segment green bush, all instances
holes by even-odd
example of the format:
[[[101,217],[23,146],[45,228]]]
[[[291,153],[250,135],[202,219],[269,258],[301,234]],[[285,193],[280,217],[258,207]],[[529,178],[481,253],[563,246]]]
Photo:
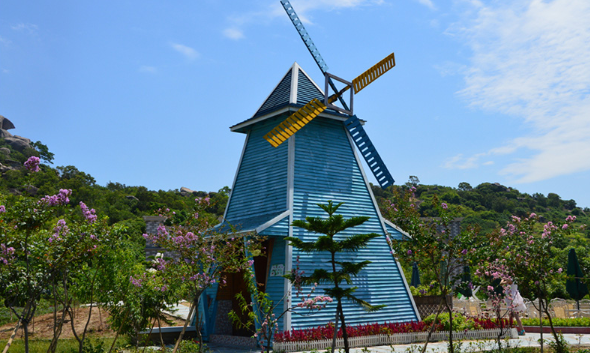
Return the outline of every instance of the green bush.
[[[590,318],[552,318],[552,322],[554,326],[569,327],[590,327]],[[540,324],[538,318],[527,318],[522,320],[523,325],[528,326],[539,326]],[[543,326],[549,326],[549,319],[543,319]]]
[[[475,322],[472,318],[467,318],[461,314],[453,312],[453,331],[474,330],[480,328],[480,325]],[[450,325],[450,319],[449,313],[442,313],[438,315],[437,324],[442,324],[444,330],[448,332]],[[424,319],[423,322],[429,325],[433,323],[436,314],[432,314]]]

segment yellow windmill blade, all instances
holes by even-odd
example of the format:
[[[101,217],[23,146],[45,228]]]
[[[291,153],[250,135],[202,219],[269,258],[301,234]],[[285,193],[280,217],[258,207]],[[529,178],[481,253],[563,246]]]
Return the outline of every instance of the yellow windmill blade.
[[[362,74],[357,77],[352,81],[354,89],[355,94],[359,93],[361,90],[374,81],[386,72],[395,66],[395,62],[394,53],[391,54],[366,71]]]
[[[314,99],[294,113],[281,123],[263,137],[274,147],[277,147],[285,141],[296,132],[308,123],[326,109],[326,105],[317,99]]]

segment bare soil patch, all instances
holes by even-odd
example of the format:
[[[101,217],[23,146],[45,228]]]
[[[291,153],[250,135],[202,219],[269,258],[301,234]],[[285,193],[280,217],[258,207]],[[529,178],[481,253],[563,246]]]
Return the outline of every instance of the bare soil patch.
[[[93,306],[90,321],[88,325],[88,333],[95,337],[114,337],[116,333],[110,329],[107,320],[109,316],[107,312]],[[36,316],[29,326],[29,332],[30,338],[45,339],[51,339],[53,336],[53,313]],[[75,316],[74,325],[77,332],[80,336],[88,319],[90,308],[86,307],[81,307],[75,310]],[[17,321],[0,326],[0,339],[7,339],[11,336]],[[60,338],[74,338],[70,321],[68,317],[64,324]],[[162,322],[162,327],[176,326],[180,326],[184,325],[184,320],[167,315],[165,316],[173,322],[172,326]],[[24,332],[21,327],[14,338],[24,338]],[[61,317],[61,313],[58,313],[58,317]]]

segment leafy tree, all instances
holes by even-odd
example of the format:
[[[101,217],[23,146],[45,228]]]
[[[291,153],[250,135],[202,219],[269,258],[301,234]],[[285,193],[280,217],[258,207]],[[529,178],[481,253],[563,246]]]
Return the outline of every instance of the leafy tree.
[[[42,143],[40,142],[42,141],[31,142],[31,146],[35,148],[38,153],[41,160],[50,164],[53,164],[54,154],[55,153],[50,152],[47,146]]]
[[[61,189],[58,194],[37,199],[22,195],[11,202],[0,206],[0,283],[7,284],[0,287],[0,294],[4,299],[4,303],[18,318],[17,328],[22,325],[25,336],[25,351],[28,352],[28,324],[33,317],[42,293],[63,305],[62,321],[68,313],[73,320],[71,310],[72,294],[69,290],[73,283],[87,279],[89,267],[98,245],[107,231],[104,222],[96,222],[97,218],[94,210],[89,210],[82,202],[79,209],[69,208],[71,190]],[[39,169],[39,158],[32,156],[24,164],[30,173],[37,173]],[[62,326],[55,325],[54,337],[50,350],[54,352]],[[81,338],[76,336],[79,340],[79,351],[82,352],[86,329]],[[54,320],[57,324],[57,312],[54,310]],[[29,185],[31,174],[24,185]],[[49,295],[45,292],[48,288],[52,289]]]
[[[431,270],[437,287],[442,296],[436,314],[436,318],[444,307],[448,313],[451,327],[453,318],[452,309],[447,300],[447,295],[451,294],[454,287],[459,286],[466,290],[470,285],[463,275],[465,265],[470,265],[470,261],[483,239],[472,228],[455,235],[451,227],[456,220],[456,213],[449,209],[447,203],[440,203],[435,195],[432,199],[432,209],[436,212],[438,217],[426,219],[421,218],[416,205],[414,191],[414,187],[408,189],[400,188],[394,190],[393,197],[387,203],[385,216],[409,234],[410,239],[391,240],[390,243],[397,257],[407,266],[415,261],[422,268]],[[452,329],[449,333],[450,340],[449,347],[451,353],[454,351]],[[435,325],[433,323],[422,352],[426,350],[429,339]]]
[[[164,285],[168,288],[177,287],[177,299],[185,299],[190,302],[190,309],[182,331],[177,340],[173,352],[177,351],[188,324],[192,320],[194,315],[197,319],[197,333],[202,347],[202,338],[200,334],[200,316],[198,310],[201,297],[205,290],[214,283],[225,284],[225,274],[244,271],[251,266],[246,255],[251,254],[257,257],[260,253],[260,244],[258,239],[249,239],[249,234],[241,235],[232,234],[219,229],[211,229],[210,217],[203,211],[209,204],[209,198],[197,199],[191,215],[181,224],[172,224],[167,227],[163,226],[158,227],[157,234],[153,235],[143,234],[146,239],[174,254],[172,258],[162,258],[158,260],[157,270],[161,272],[164,279]],[[174,219],[174,211],[168,210],[160,210],[169,219]],[[142,285],[137,280],[134,285]]]
[[[554,245],[563,241],[564,236],[570,236],[574,229],[573,222],[577,219],[572,216],[568,216],[565,223],[561,225],[549,221],[544,224],[539,224],[539,216],[533,213],[523,219],[514,215],[507,226],[490,235],[487,247],[482,249],[487,255],[478,262],[479,268],[476,273],[496,279],[515,278],[521,293],[524,297],[532,298],[536,297],[539,301],[541,307],[536,309],[542,311],[548,318],[555,341],[555,351],[559,353],[567,351],[566,347],[554,329],[550,312],[549,303],[553,295],[552,286],[554,282],[565,280],[563,270],[564,264],[560,258],[560,249]]]
[[[383,305],[376,306],[354,296],[357,287],[351,287],[343,286],[344,282],[350,286],[353,277],[358,275],[371,261],[366,260],[361,262],[337,261],[337,254],[344,252],[351,252],[356,251],[367,246],[370,240],[380,236],[376,233],[351,235],[339,240],[335,239],[338,234],[345,230],[362,224],[367,221],[370,217],[353,217],[345,220],[342,215],[334,214],[343,203],[335,205],[330,200],[327,204],[318,204],[328,215],[327,219],[316,217],[306,217],[306,221],[300,220],[293,221],[292,226],[299,227],[311,232],[320,234],[315,242],[305,242],[296,237],[289,237],[285,238],[294,247],[306,253],[329,252],[330,256],[331,272],[324,269],[316,269],[311,276],[302,277],[301,281],[306,284],[326,283],[334,286],[330,288],[323,288],[326,295],[336,300],[337,304],[332,351],[334,353],[339,319],[341,323],[345,351],[349,353],[348,335],[346,329],[346,322],[342,304],[343,298],[361,306],[368,311],[375,311],[381,309]]]

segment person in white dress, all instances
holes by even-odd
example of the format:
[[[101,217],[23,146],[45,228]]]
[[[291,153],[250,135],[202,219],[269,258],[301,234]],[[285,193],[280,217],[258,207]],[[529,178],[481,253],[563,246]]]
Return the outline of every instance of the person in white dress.
[[[518,290],[518,286],[511,279],[505,280],[507,281],[502,280],[501,285],[509,285],[510,287],[507,291],[505,298],[505,302],[508,308],[511,309],[510,315],[515,319],[518,325],[518,335],[525,335],[525,331],[520,318],[520,313],[526,311],[526,306],[523,299],[520,294]]]

